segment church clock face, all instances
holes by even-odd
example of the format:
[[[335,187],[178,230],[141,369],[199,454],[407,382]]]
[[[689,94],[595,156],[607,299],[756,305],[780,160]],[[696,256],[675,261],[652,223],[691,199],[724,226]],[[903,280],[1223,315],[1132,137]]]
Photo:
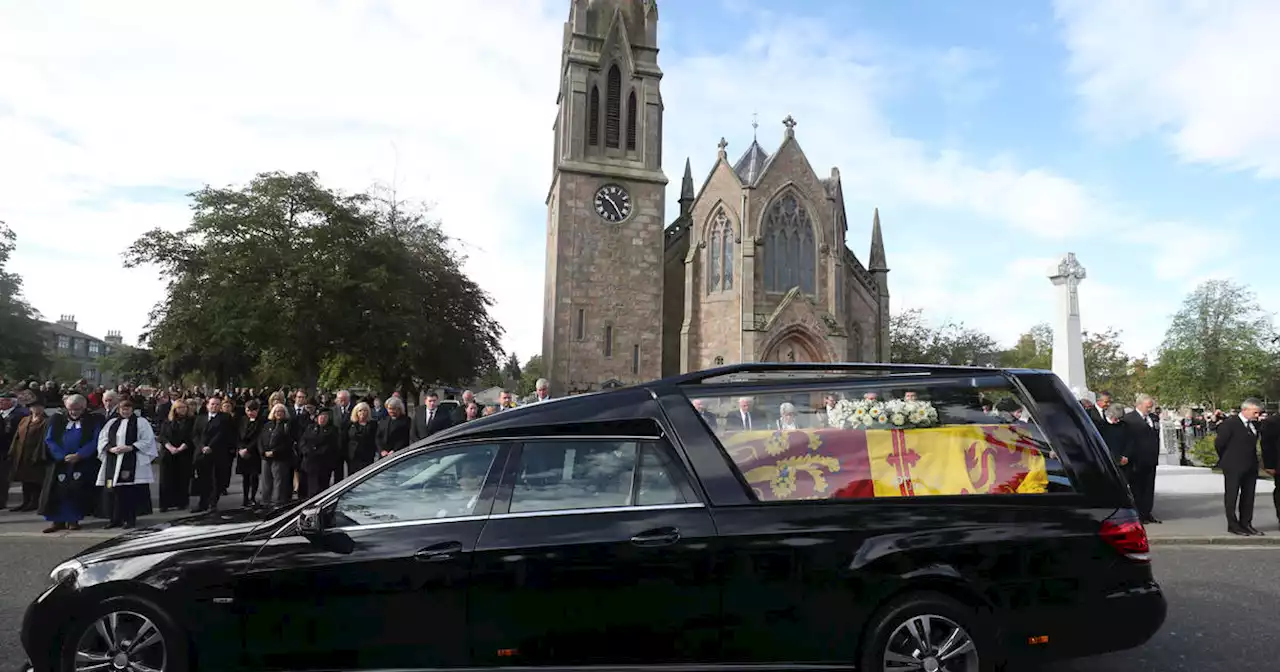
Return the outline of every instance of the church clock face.
[[[595,195],[594,202],[595,209],[598,215],[607,222],[616,223],[625,220],[632,213],[632,204],[629,192],[623,186],[615,184],[605,184],[599,188]]]

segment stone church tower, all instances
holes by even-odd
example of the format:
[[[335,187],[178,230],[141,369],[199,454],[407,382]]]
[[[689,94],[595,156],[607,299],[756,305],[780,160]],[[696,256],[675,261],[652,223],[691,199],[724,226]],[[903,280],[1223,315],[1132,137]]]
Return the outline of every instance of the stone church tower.
[[[555,135],[553,177],[547,199],[548,215],[543,340],[543,361],[554,395],[650,380],[662,375],[663,245],[666,178],[661,163],[663,106],[659,85],[662,73],[657,64],[657,9],[654,0],[573,0],[565,27]]]
[[[873,215],[869,263],[866,267],[845,244],[848,228],[839,171],[819,178],[799,146],[792,117],[785,119],[782,144],[770,155],[755,139],[736,163],[730,163],[723,138],[714,165],[700,188],[695,188],[690,161],[685,162],[677,220],[664,227],[666,177],[662,167],[663,102],[659,91],[656,0],[572,0],[564,32],[552,181],[547,200],[548,214],[542,360],[555,395],[606,388],[729,363],[756,361],[889,361],[889,308],[888,271],[878,210]]]

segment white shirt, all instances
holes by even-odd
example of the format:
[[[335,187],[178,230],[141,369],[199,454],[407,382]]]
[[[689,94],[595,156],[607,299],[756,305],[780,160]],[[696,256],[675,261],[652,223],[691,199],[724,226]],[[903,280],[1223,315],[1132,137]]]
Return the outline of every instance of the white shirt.
[[[742,422],[744,429],[752,429],[751,417],[748,411],[740,411],[742,419]]]
[[[132,482],[120,483],[119,486],[149,484],[155,481],[151,463],[159,455],[154,433],[149,422],[140,418],[137,421],[137,437],[132,445],[137,453],[136,466],[136,473]],[[96,485],[105,486],[106,480],[115,475],[105,473],[108,467],[107,456],[107,448],[125,444],[128,427],[128,419],[110,418],[99,434],[97,452],[102,464],[98,473]],[[117,426],[114,437],[110,435],[109,426],[117,419],[121,420]]]

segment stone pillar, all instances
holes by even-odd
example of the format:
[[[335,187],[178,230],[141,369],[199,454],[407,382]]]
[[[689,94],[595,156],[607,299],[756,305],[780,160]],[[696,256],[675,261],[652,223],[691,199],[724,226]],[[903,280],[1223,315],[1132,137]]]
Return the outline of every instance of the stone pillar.
[[[1055,287],[1057,298],[1057,308],[1053,324],[1053,370],[1071,390],[1088,390],[1084,364],[1081,322],[1078,295],[1078,284],[1086,278],[1086,272],[1073,253],[1068,253],[1050,270],[1049,278]]]

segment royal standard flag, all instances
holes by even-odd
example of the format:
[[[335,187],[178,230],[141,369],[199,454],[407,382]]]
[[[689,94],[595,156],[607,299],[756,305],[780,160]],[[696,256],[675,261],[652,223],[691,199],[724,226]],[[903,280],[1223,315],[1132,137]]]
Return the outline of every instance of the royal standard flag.
[[[722,438],[726,449],[759,500],[821,499],[1045,492],[1048,483],[1043,445],[1026,425],[951,425],[939,427],[899,430],[883,429],[855,430],[819,429],[737,432]]]

